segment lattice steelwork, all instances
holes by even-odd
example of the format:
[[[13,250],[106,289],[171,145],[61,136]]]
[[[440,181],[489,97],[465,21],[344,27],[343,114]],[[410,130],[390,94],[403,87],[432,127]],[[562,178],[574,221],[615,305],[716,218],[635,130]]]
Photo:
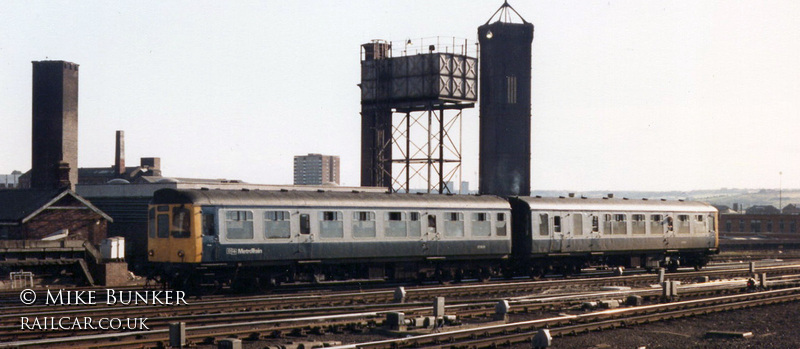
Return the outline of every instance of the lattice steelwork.
[[[394,111],[392,131],[393,152],[397,157],[392,160],[392,190],[396,192],[408,192],[415,189],[421,189],[428,193],[454,193],[456,190],[447,186],[448,181],[460,188],[461,177],[461,145],[462,113],[463,109],[475,107],[473,103],[456,103],[448,104],[430,105],[418,108],[399,108]],[[412,188],[412,183],[426,186],[423,188]]]

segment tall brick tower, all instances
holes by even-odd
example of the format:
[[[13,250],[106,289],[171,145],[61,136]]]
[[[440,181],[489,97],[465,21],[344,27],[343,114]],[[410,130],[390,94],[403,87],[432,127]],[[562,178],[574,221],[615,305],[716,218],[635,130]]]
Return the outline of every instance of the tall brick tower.
[[[522,18],[506,1],[486,23],[478,28],[478,35],[480,47],[479,63],[480,67],[480,104],[479,189],[480,194],[492,194],[502,196],[530,195],[531,115],[531,87],[532,45],[534,26]],[[522,23],[513,23],[516,18]]]
[[[78,180],[78,64],[62,61],[33,61],[32,100],[32,155],[31,188],[45,189],[66,188],[73,189]]]

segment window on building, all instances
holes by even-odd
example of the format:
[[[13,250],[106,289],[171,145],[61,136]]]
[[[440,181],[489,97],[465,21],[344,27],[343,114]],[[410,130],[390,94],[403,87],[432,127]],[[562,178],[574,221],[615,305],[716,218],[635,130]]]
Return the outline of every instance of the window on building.
[[[517,104],[517,81],[516,76],[506,76],[507,98],[507,104]]]
[[[285,239],[291,237],[290,218],[290,211],[264,211],[264,230],[265,238],[270,239]]]
[[[250,211],[226,211],[226,235],[227,239],[254,239],[253,222],[253,213]]]

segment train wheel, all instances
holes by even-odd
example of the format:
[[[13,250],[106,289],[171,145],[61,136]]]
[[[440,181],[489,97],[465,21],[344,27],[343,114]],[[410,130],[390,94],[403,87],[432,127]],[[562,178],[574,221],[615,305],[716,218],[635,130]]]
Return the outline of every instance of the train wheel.
[[[479,272],[478,277],[479,281],[485,283],[489,281],[490,281],[492,274],[491,268],[481,268]]]

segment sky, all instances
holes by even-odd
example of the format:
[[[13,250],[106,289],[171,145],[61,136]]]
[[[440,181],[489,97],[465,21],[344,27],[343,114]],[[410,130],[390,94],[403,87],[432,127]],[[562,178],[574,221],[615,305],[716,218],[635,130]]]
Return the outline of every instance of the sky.
[[[104,167],[113,165],[115,130],[124,130],[127,165],[137,165],[139,157],[160,157],[165,176],[239,179],[251,183],[292,184],[292,156],[311,153],[340,155],[342,185],[359,186],[360,146],[360,45],[377,38],[397,42],[435,37],[466,39],[475,43],[478,26],[484,24],[503,2],[454,0],[298,1],[9,1],[0,1],[0,175],[31,168],[31,61],[64,60],[80,64],[79,125],[79,167]],[[721,1],[704,0],[632,1],[513,1],[509,3],[535,27],[532,66],[532,190],[677,190],[734,188],[800,188],[800,1]],[[462,178],[477,187],[478,149],[478,107],[464,112]]]

